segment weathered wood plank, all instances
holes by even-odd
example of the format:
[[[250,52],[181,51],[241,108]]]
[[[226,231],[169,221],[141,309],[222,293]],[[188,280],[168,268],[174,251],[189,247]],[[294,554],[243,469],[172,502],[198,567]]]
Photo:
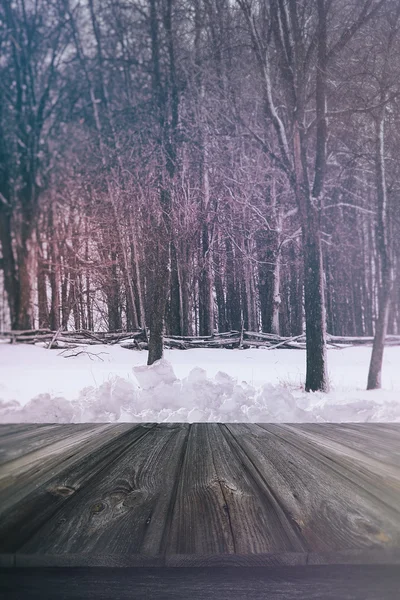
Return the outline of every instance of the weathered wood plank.
[[[330,440],[310,432],[306,432],[295,426],[283,425],[279,427],[279,434],[286,442],[299,449],[299,443],[304,453],[315,456],[315,461],[324,466],[330,473],[334,473],[348,482],[349,489],[355,485],[369,494],[373,498],[386,506],[386,512],[395,512],[397,519],[400,514],[400,472],[398,468],[383,463],[371,457]],[[264,428],[275,433],[278,431],[274,425],[265,425]]]
[[[62,436],[51,444],[32,451],[7,462],[0,466],[0,507],[4,508],[8,500],[15,501],[19,496],[20,490],[25,488],[29,483],[36,484],[39,479],[48,472],[57,469],[57,465],[63,465],[66,460],[73,460],[75,454],[79,457],[82,450],[91,446],[97,440],[103,444],[109,434],[112,438],[120,430],[126,430],[132,428],[131,424],[112,425],[108,424],[91,424],[89,428],[72,430],[67,437]]]
[[[164,548],[167,553],[188,554],[195,553],[202,554],[235,553],[235,544],[230,521],[229,512],[225,509],[226,503],[223,487],[218,477],[209,440],[209,432],[211,428],[217,428],[217,425],[199,424],[193,424],[190,428],[186,450],[178,483],[176,499],[173,509],[173,516],[168,538],[168,546]]]
[[[90,438],[76,447],[73,453],[56,453],[55,461],[50,469],[46,468],[39,472],[36,463],[32,472],[24,473],[16,491],[16,486],[11,486],[0,494],[0,552],[14,552],[22,545],[66,503],[75,495],[88,485],[106,469],[112,467],[118,458],[150,430],[148,426],[124,424],[96,427]]]
[[[65,600],[91,599],[102,600],[116,598],[120,600],[143,599],[209,600],[214,597],[223,600],[301,600],[398,600],[400,585],[400,573],[397,566],[313,566],[262,568],[258,567],[226,568],[187,568],[183,569],[165,568],[106,569],[102,568],[36,569],[0,569],[0,593],[9,600],[50,600],[61,597]]]
[[[223,435],[219,424],[194,424],[191,429],[175,507],[169,552],[178,554],[237,553],[241,554],[254,553],[303,551],[307,548],[297,525],[284,510],[275,497],[273,492],[251,463],[238,445],[233,441],[228,442]]]
[[[322,435],[332,436],[332,438],[346,446],[350,447],[379,460],[386,464],[391,464],[400,468],[400,424],[370,424],[366,427],[362,424],[336,424],[332,423],[321,426],[309,425],[299,426],[302,428],[313,431]]]
[[[303,436],[311,443],[315,444],[318,449],[328,449],[344,460],[358,463],[365,466],[377,475],[385,478],[391,477],[395,480],[394,484],[400,480],[400,428],[397,436],[388,435],[381,431],[377,432],[374,427],[369,428],[369,433],[353,428],[332,424],[317,425],[313,424],[289,426],[299,436]]]
[[[48,426],[48,424],[19,423],[14,423],[10,424],[0,424],[0,440],[2,440],[9,435],[14,435],[18,433],[23,431],[34,430],[38,431],[40,428],[44,428]]]
[[[8,435],[1,437],[0,444],[0,465],[34,451],[40,449],[67,438],[78,432],[93,429],[93,424],[70,424],[66,425],[54,424],[44,424],[46,425],[25,427],[13,431]]]
[[[64,503],[58,511],[18,550],[22,553],[77,553],[102,552],[137,553],[159,555],[175,489],[175,483],[180,464],[188,429],[187,425],[173,425],[155,426],[133,444],[129,444],[128,437],[125,450],[110,464],[93,477]]]
[[[400,427],[392,424],[373,425],[337,424],[307,425],[197,424],[192,426],[181,424],[140,425],[124,424],[87,424],[79,426],[0,426],[0,445],[5,439],[9,453],[13,451],[13,438],[17,447],[15,457],[0,466],[0,551],[6,564],[98,565],[110,560],[113,565],[151,564],[142,562],[142,556],[156,565],[230,564],[233,556],[236,564],[248,564],[246,556],[260,564],[298,564],[360,560],[363,555],[372,561],[395,560],[400,550],[400,471],[397,462]]]
[[[268,482],[251,461],[248,456],[236,442],[232,436],[223,435],[224,428],[220,425],[211,427],[206,424],[212,454],[216,472],[223,490],[235,543],[235,552],[243,554],[249,553],[286,552],[306,551],[307,545],[297,524],[283,506]]]
[[[242,447],[254,464],[264,476],[284,507],[297,523],[311,550],[319,552],[372,547],[400,547],[400,513],[399,496],[384,486],[371,475],[363,473],[358,466],[351,471],[339,461],[335,462],[335,455],[327,457],[322,452],[308,446],[302,437],[282,426],[273,425],[253,426],[234,424],[227,424],[222,427],[227,429]]]

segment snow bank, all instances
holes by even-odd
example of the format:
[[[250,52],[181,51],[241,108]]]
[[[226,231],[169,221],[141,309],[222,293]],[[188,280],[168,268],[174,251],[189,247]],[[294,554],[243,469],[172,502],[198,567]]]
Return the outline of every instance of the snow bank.
[[[387,348],[385,352],[384,377],[385,389],[371,392],[364,391],[370,353],[370,348],[349,348],[329,351],[330,376],[333,390],[328,394],[306,394],[301,390],[305,363],[305,352],[298,350],[207,350],[167,351],[165,360],[159,361],[150,367],[146,367],[147,352],[130,351],[117,346],[82,347],[65,353],[32,346],[0,344],[0,422],[200,422],[289,422],[400,421],[400,348]]]

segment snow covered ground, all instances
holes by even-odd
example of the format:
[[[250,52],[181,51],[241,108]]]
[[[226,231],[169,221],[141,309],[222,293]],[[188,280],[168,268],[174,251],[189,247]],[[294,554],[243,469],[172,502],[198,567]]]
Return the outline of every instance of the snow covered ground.
[[[328,394],[302,392],[305,370],[305,351],[276,349],[228,350],[224,349],[166,350],[164,360],[150,367],[146,366],[147,352],[127,350],[119,346],[93,346],[61,351],[32,346],[0,343],[0,422],[129,422],[198,421],[281,422],[400,421],[400,347],[385,348],[382,390],[365,392],[371,348],[359,347],[328,350],[328,361],[332,391]]]

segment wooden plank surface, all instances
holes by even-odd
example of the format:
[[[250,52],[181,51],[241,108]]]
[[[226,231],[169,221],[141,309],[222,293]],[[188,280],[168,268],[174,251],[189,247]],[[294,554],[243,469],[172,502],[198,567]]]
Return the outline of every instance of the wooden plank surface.
[[[304,435],[296,433],[296,427],[277,425],[227,425],[221,426],[230,432],[259,471],[268,480],[287,513],[291,513],[308,545],[308,549],[322,552],[339,550],[343,548],[358,548],[389,545],[400,546],[400,471],[396,482],[397,488],[393,489],[392,480],[388,481],[367,470],[364,463],[348,461],[347,456],[339,456],[315,445]]]
[[[400,570],[395,566],[363,566],[335,565],[331,566],[320,566],[264,568],[202,568],[170,569],[147,568],[125,569],[105,568],[33,569],[0,569],[0,597],[9,600],[51,600],[58,598],[65,600],[109,600],[114,597],[123,600],[173,600],[248,600],[398,600],[400,588]]]
[[[108,553],[142,553],[156,556],[161,553],[164,531],[168,524],[168,515],[173,500],[175,484],[188,428],[172,425],[155,426],[139,438],[134,435],[134,443],[130,443],[107,470],[102,470],[96,478],[91,477],[89,484],[84,486],[32,535],[28,541],[19,547],[20,552],[29,554],[33,552],[54,554],[75,552],[88,553],[107,549]]]
[[[389,424],[374,424],[372,427],[367,424],[342,424],[330,423],[323,426],[312,424],[306,424],[296,425],[296,432],[304,431],[315,436],[322,436],[325,441],[330,440],[341,445],[341,452],[346,452],[346,449],[352,449],[370,458],[374,458],[386,465],[392,465],[396,467],[400,467],[400,457],[399,426]]]
[[[386,424],[261,425],[257,424],[85,424],[81,425],[9,425],[0,427],[0,565],[29,566],[93,566],[106,564],[132,566],[288,565],[400,562],[400,425]]]
[[[93,425],[89,424],[63,425],[53,424],[38,425],[8,426],[0,428],[0,464],[10,461],[44,447],[52,445],[55,441],[60,441],[78,432],[93,429]]]
[[[106,472],[112,469],[124,453],[128,452],[134,444],[149,432],[151,428],[144,426],[118,425],[92,428],[90,437],[84,440],[80,439],[64,453],[60,452],[58,445],[54,456],[45,463],[27,459],[30,455],[26,457],[27,466],[20,460],[9,462],[3,469],[8,485],[1,490],[2,473],[0,468],[0,552],[15,552],[45,526],[53,516],[58,515],[63,506],[69,504],[73,497],[81,494],[83,489],[91,488],[92,484]],[[62,517],[56,517],[62,522]]]
[[[170,552],[180,554],[197,554],[232,553],[244,554],[270,552],[293,552],[307,550],[304,542],[290,516],[285,512],[271,489],[243,455],[234,452],[222,433],[220,424],[198,424],[191,428],[190,436],[179,488],[178,501],[174,511],[173,528],[171,535]]]

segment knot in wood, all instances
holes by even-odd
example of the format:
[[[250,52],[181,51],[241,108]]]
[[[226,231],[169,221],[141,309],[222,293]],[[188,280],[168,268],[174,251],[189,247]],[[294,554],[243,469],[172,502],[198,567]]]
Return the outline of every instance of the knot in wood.
[[[92,514],[97,514],[101,512],[105,509],[105,504],[101,502],[97,502],[99,503],[96,503],[91,506],[91,510]]]

